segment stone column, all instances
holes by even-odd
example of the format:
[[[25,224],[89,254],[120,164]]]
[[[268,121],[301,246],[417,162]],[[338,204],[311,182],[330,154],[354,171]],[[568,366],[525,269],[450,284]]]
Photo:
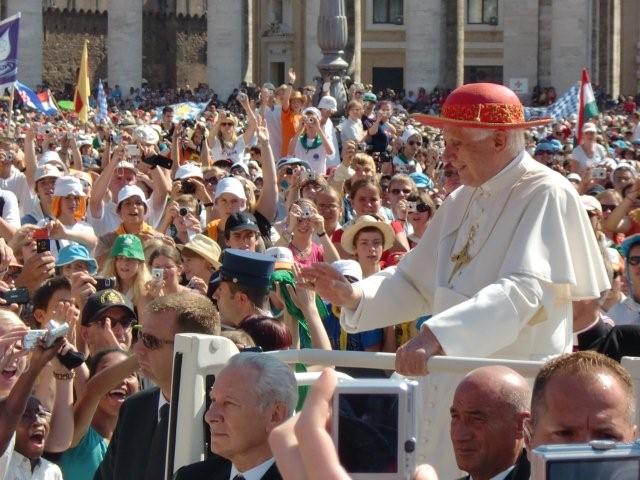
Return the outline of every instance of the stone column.
[[[558,95],[562,94],[576,82],[580,80],[581,71],[583,67],[591,67],[590,52],[592,41],[592,32],[590,20],[590,2],[585,0],[564,0],[552,2],[552,12],[551,67],[550,86],[554,86]]]
[[[143,0],[110,0],[107,16],[108,16],[108,82],[111,88],[118,84],[125,96],[131,87],[136,88],[140,87],[142,79],[142,35],[143,21],[142,14]]]
[[[208,0],[207,15],[208,40],[207,51],[207,69],[209,86],[217,93],[222,101],[226,101],[227,98],[243,79],[243,71],[242,46],[244,41],[242,23],[243,18],[242,11],[243,1],[236,0],[232,1],[224,0]]]
[[[318,17],[320,13],[320,0],[305,0],[304,5],[304,26],[305,30],[303,35],[305,48],[304,61],[304,72],[298,72],[298,78],[297,83],[301,86],[304,84],[314,84],[313,78],[319,76],[317,64],[322,58],[322,53],[318,44],[317,34],[318,26]]]
[[[611,0],[611,15],[610,34],[611,48],[609,68],[610,87],[609,91],[615,99],[620,93],[621,75],[621,4],[620,0]]]
[[[354,82],[361,82],[361,59],[362,37],[362,4],[360,0],[355,0],[354,5],[354,20],[353,18],[354,31],[353,35],[354,41],[354,53],[352,65],[353,77]]]
[[[441,45],[442,37],[443,15],[441,0],[405,0],[404,5],[404,22],[406,30],[405,67],[404,77],[405,90],[417,92],[420,87],[424,87],[430,91],[441,82]]]
[[[27,85],[33,88],[42,83],[43,67],[43,8],[41,0],[6,0],[6,13],[7,17],[14,15],[21,11],[18,54],[18,80]],[[81,51],[77,55],[79,61]]]
[[[464,78],[464,52],[465,0],[442,0],[443,10],[443,22],[444,26],[442,40],[444,54],[441,60],[442,64],[442,73],[441,86],[448,88],[454,88],[463,84]]]
[[[512,0],[503,3],[499,22],[505,26],[503,31],[504,39],[503,46],[504,58],[503,77],[505,85],[509,86],[510,79],[522,78],[527,80],[528,85],[527,92],[519,96],[525,101],[529,100],[531,91],[538,82],[538,43],[532,39],[538,39],[538,22],[530,19],[537,19],[539,14],[539,3],[525,0]]]

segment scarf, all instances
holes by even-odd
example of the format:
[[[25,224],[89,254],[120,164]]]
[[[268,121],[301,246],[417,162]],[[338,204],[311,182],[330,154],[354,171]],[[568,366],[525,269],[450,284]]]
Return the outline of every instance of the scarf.
[[[303,148],[308,152],[311,150],[315,149],[322,145],[322,141],[320,135],[318,134],[315,136],[311,144],[309,146],[308,139],[308,138],[306,134],[302,134],[300,137],[300,141]]]
[[[140,229],[140,233],[145,233],[154,234],[156,233],[155,229],[145,222],[143,222],[142,226]],[[119,227],[115,230],[115,233],[119,235],[126,234],[130,233],[126,231],[123,224],[121,223]]]

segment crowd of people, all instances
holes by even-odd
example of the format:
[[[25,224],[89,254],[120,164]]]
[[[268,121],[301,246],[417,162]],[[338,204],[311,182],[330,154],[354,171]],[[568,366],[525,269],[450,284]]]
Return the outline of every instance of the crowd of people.
[[[315,349],[395,353],[398,373],[425,376],[429,357],[443,355],[537,360],[555,356],[538,375],[532,393],[519,374],[499,366],[473,371],[457,385],[441,385],[420,427],[431,436],[426,465],[418,468],[415,478],[450,478],[450,471],[467,471],[473,479],[530,478],[526,450],[547,443],[574,443],[591,439],[633,440],[633,398],[629,376],[615,361],[640,353],[640,117],[633,99],[584,123],[579,142],[577,119],[525,121],[521,103],[508,88],[475,83],[450,92],[373,92],[362,84],[351,84],[343,118],[336,121],[337,101],[329,95],[330,84],[300,86],[293,70],[283,85],[242,86],[225,102],[218,102],[206,85],[180,93],[158,89],[125,93],[108,89],[110,107],[107,121],[80,124],[72,114],[50,117],[22,109],[14,113],[0,146],[0,479],[163,479],[175,335],[181,333],[221,334],[242,350]],[[234,357],[213,384],[205,422],[211,427],[212,458],[180,470],[175,478],[346,478],[324,427],[336,374],[328,369],[310,392],[296,387],[293,370],[268,355],[245,352]],[[210,101],[197,119],[180,119],[168,104],[180,101]],[[66,323],[69,331],[50,346],[44,337],[27,344],[30,330],[47,330]],[[608,408],[621,418],[599,425],[578,423]],[[353,376],[387,378],[388,371],[336,368]],[[580,417],[570,435],[557,433],[572,416]],[[556,357],[572,349],[597,351]],[[450,456],[452,469],[439,468]]]

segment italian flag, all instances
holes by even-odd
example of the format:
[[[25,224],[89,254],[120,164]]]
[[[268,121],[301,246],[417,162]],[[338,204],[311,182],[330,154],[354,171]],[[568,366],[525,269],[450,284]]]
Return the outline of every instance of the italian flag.
[[[582,140],[582,131],[584,123],[590,119],[598,115],[598,110],[587,70],[583,68],[581,81],[580,85],[579,102],[577,142],[579,145]]]

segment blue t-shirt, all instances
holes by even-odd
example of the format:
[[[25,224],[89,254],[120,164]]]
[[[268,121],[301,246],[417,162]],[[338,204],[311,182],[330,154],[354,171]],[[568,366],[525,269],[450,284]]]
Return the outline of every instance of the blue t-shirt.
[[[99,434],[99,433],[90,426],[87,432],[77,446],[69,449],[62,454],[57,462],[63,474],[64,480],[81,480],[92,479],[106,453],[108,445],[108,441]]]
[[[351,334],[347,334],[347,340],[346,351],[364,351],[368,348],[375,345],[381,345],[383,341],[383,329],[376,329],[368,331]],[[333,350],[340,350],[340,338],[341,328],[339,320],[335,313],[331,304],[327,304],[327,309],[330,313],[323,320],[323,322]]]

